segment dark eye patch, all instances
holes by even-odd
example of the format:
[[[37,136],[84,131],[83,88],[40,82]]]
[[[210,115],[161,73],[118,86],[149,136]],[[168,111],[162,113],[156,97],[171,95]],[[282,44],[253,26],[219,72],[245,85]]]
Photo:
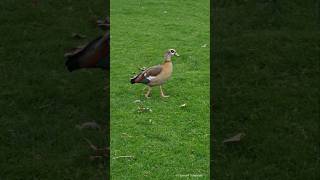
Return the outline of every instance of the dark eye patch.
[[[171,53],[174,53],[174,50],[171,50]]]

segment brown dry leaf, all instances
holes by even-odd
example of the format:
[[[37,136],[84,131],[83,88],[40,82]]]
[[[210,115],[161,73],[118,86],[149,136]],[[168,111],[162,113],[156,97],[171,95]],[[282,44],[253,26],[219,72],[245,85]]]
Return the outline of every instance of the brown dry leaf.
[[[240,142],[245,135],[245,133],[239,133],[234,136],[230,138],[224,140],[223,143],[233,143]]]

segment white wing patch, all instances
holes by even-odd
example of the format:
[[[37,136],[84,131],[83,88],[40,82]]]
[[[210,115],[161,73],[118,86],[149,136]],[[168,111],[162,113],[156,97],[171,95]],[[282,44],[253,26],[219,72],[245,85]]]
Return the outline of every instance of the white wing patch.
[[[150,82],[151,80],[156,78],[156,76],[147,76],[149,77],[146,77]]]
[[[144,78],[145,76],[147,80],[148,79],[150,82],[151,80],[156,78],[156,76],[150,76],[146,77],[147,74],[148,73],[144,73]]]

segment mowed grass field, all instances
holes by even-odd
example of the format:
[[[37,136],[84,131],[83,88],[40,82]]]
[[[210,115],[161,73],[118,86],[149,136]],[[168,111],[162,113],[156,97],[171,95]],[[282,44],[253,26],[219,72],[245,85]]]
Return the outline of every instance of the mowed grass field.
[[[319,62],[319,44],[320,40],[319,25],[319,1],[308,0],[303,2],[295,0],[289,1],[215,1],[213,12],[213,17],[215,21],[213,32],[214,37],[212,82],[214,103],[213,120],[214,133],[212,158],[213,162],[213,175],[214,179],[243,180],[271,179],[276,180],[314,180],[319,178]],[[227,145],[221,141],[238,133],[246,133],[241,142]]]
[[[107,144],[106,139],[105,125],[108,117],[108,95],[104,89],[107,81],[106,72],[99,70],[85,70],[69,73],[64,65],[65,60],[63,56],[67,49],[77,46],[93,39],[103,33],[95,26],[94,21],[98,19],[104,19],[107,14],[108,5],[106,0],[88,1],[84,0],[52,1],[21,1],[1,0],[0,5],[0,73],[0,176],[0,180],[29,179],[103,179],[107,174],[107,163],[102,160],[92,161],[88,157],[94,153],[84,139],[88,139],[94,144],[101,147]],[[88,121],[95,121],[102,127],[101,131],[88,129],[78,130],[76,126]],[[71,37],[72,32],[86,35],[88,39],[78,40]]]
[[[138,0],[130,1],[119,0],[111,2],[111,60],[111,77],[110,81],[111,111],[111,179],[178,179],[184,176],[197,176],[203,179],[209,179],[209,103],[209,87],[209,45],[210,41],[209,34],[209,0],[191,1],[174,0],[156,1],[148,1]],[[129,80],[133,72],[139,72],[140,67],[146,67],[162,63],[164,52],[170,48],[175,48],[181,57],[173,57],[174,68],[172,77],[163,87],[166,94],[171,96],[165,99],[160,97],[159,87],[153,88],[151,99],[145,99],[142,90],[144,86],[140,84],[131,85]],[[138,107],[150,108],[152,112],[138,113]],[[134,103],[137,99],[141,103]],[[186,104],[184,108],[179,106]]]

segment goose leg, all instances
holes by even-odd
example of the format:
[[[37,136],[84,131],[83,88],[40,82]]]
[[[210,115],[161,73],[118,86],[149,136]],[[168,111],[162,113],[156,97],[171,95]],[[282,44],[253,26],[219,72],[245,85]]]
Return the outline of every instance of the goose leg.
[[[152,88],[148,86],[148,90],[146,94],[145,95],[146,98],[149,98],[150,93]]]
[[[164,95],[161,84],[160,86],[160,90],[162,98],[163,97],[170,97],[165,95]]]

